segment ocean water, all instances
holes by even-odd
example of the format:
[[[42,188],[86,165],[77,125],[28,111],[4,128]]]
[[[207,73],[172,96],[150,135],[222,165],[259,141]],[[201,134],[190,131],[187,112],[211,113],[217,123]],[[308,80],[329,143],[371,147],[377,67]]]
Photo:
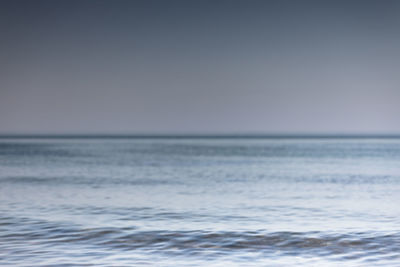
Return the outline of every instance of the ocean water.
[[[400,139],[392,138],[246,138],[144,138],[22,139],[2,138],[0,142],[0,266],[400,266]]]

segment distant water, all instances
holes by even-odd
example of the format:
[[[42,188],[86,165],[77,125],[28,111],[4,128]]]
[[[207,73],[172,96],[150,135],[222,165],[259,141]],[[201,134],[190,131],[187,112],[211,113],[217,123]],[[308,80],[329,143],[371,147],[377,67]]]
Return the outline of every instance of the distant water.
[[[0,266],[400,266],[400,139],[365,138],[361,139],[276,138],[272,139],[215,139],[211,138],[179,139],[9,139],[0,139]]]

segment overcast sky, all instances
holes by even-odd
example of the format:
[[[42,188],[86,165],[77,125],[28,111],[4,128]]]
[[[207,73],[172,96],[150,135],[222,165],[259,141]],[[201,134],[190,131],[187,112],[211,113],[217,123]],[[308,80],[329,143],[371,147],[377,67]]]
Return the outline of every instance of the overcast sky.
[[[106,133],[133,134],[198,133],[287,133],[400,133],[400,1],[377,0],[373,1],[295,1],[278,0],[274,1],[203,1],[0,1],[0,133]]]

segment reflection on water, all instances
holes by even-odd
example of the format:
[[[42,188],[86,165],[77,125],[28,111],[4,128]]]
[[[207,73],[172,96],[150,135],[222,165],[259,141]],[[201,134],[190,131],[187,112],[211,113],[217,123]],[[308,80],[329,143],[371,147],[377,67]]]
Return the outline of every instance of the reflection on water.
[[[400,209],[398,205],[400,198],[400,140],[393,139],[83,139],[2,139],[0,143],[0,265],[17,266],[272,266],[280,265],[359,266],[397,266],[400,261]]]

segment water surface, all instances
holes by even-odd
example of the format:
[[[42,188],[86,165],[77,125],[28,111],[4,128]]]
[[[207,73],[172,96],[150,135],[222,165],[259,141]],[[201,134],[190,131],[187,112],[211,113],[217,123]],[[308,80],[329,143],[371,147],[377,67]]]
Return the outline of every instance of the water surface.
[[[278,266],[400,266],[400,146],[400,139],[392,138],[305,138],[233,138],[183,138],[67,139],[16,139],[0,139],[0,265],[17,266]]]

